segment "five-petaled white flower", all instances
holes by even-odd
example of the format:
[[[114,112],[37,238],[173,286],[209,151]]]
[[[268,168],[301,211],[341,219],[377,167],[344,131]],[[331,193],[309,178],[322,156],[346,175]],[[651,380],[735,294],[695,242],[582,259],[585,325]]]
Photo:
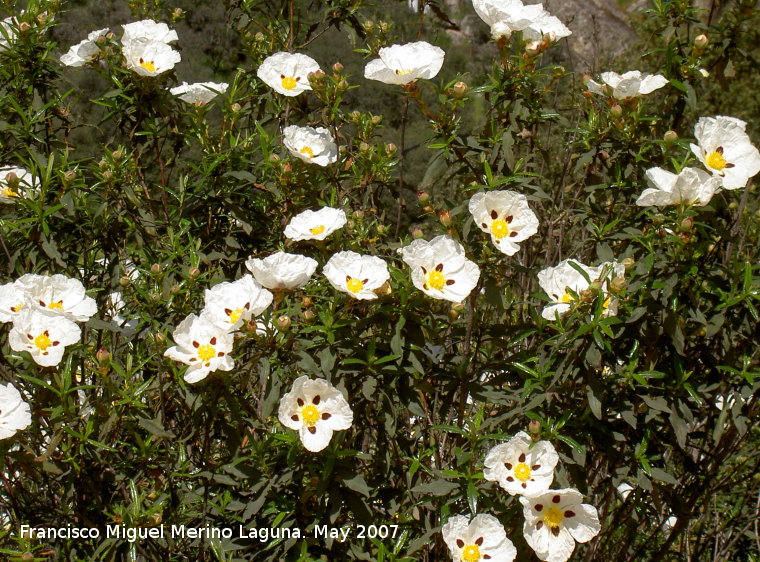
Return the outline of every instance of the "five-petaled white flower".
[[[488,453],[485,460],[484,477],[490,481],[495,481],[511,495],[526,495],[530,496],[540,494],[549,489],[554,477],[554,471],[559,459],[557,452],[549,441],[540,441],[531,446],[532,442],[531,438],[527,433],[520,431],[506,443],[500,444],[492,448]]]
[[[35,309],[49,315],[60,315],[72,320],[85,322],[97,312],[97,305],[94,299],[86,295],[85,287],[79,280],[58,274],[52,276],[32,274],[25,274],[16,280],[16,286],[24,292],[27,301]]]
[[[621,75],[614,72],[605,72],[601,74],[601,79],[606,85],[601,84],[591,79],[588,80],[587,85],[588,90],[599,95],[611,96],[617,99],[624,99],[641,96],[652,92],[663,87],[669,83],[668,79],[661,75],[652,75],[635,70],[629,71]]]
[[[547,39],[553,41],[570,35],[571,31],[559,20],[547,12],[541,4],[525,5],[519,0],[473,0],[473,7],[482,20],[491,27],[491,32],[494,40],[503,37],[509,38],[513,32],[522,31],[524,38],[532,40],[540,40]]]
[[[345,225],[347,221],[346,213],[343,210],[330,207],[323,207],[316,211],[308,210],[302,212],[291,219],[284,231],[284,235],[288,238],[295,241],[308,240],[323,240],[328,236]]]
[[[334,431],[343,430],[350,428],[353,420],[353,413],[342,393],[328,382],[322,379],[310,379],[306,376],[302,376],[294,381],[291,391],[285,394],[280,401],[278,416],[280,421],[284,426],[297,431],[304,446],[309,452],[318,452],[327,447]]]
[[[167,44],[179,39],[175,30],[171,30],[166,23],[147,19],[122,25],[123,31],[123,35],[121,39],[122,44],[125,45],[134,40],[145,40],[158,42]]]
[[[677,175],[658,167],[646,170],[646,176],[651,187],[643,191],[636,201],[637,206],[693,205],[703,206],[708,204],[713,196],[721,187],[721,179],[713,176],[702,170],[694,168],[685,168]]]
[[[266,58],[257,70],[257,76],[278,93],[290,97],[296,96],[307,90],[312,89],[308,79],[308,74],[320,70],[319,64],[309,56],[298,53],[278,52]]]
[[[517,555],[516,549],[511,541],[506,535],[505,529],[494,516],[486,514],[475,515],[471,522],[467,517],[461,515],[451,516],[441,530],[444,541],[449,548],[454,562],[479,562],[483,561],[502,562],[511,562]]]
[[[60,57],[60,61],[65,65],[75,67],[81,67],[94,59],[99,52],[100,47],[96,44],[99,37],[104,36],[109,32],[109,28],[106,28],[94,31],[89,33],[87,38],[74,46],[70,47],[69,51]]]
[[[749,179],[760,171],[760,152],[751,142],[745,131],[746,122],[735,118],[723,116],[700,118],[695,127],[695,135],[698,145],[690,144],[691,150],[713,175],[721,178],[723,188],[729,190],[745,187]]]
[[[330,132],[326,129],[321,127],[316,128],[291,125],[283,130],[284,137],[283,141],[291,154],[306,162],[316,164],[323,167],[337,161],[338,155],[338,149]]]
[[[29,404],[23,400],[19,391],[9,383],[5,385],[0,384],[0,439],[6,439],[12,436],[19,430],[24,429],[31,424],[31,416]]]
[[[500,251],[509,256],[513,255],[520,249],[518,243],[536,234],[539,222],[535,214],[530,207],[525,196],[513,191],[493,191],[476,193],[469,201],[469,210],[478,226],[481,230],[490,234],[493,242]]]
[[[139,38],[123,43],[122,50],[128,68],[142,76],[153,77],[172,69],[181,59],[180,53],[172,48],[164,42]]]
[[[548,562],[564,562],[570,558],[575,547],[575,542],[586,543],[598,534],[601,528],[596,507],[582,503],[582,496],[576,489],[562,489],[560,490],[550,490],[540,495],[532,497],[519,497],[524,509],[524,524],[523,533],[527,542],[535,552],[539,559]]]
[[[428,242],[421,239],[415,240],[408,246],[400,249],[403,259],[412,269],[412,281],[415,286],[429,296],[439,299],[443,299],[458,303],[463,301],[476,286],[480,275],[480,270],[476,264],[465,257],[464,247],[447,235],[441,235]]]
[[[571,291],[579,297],[581,292],[589,288],[590,283],[602,276],[622,276],[625,268],[622,264],[606,262],[596,267],[590,267],[574,260],[565,259],[558,266],[546,268],[538,273],[538,283],[551,298],[553,302],[546,306],[541,313],[545,319],[553,320],[557,314],[561,315],[570,310],[575,299]],[[617,300],[605,296],[603,303],[606,315],[615,315],[617,311]],[[590,281],[586,280],[584,276],[570,264],[571,262],[587,273]]]
[[[304,286],[310,279],[316,270],[318,264],[316,260],[302,255],[278,252],[263,259],[253,258],[246,261],[246,266],[252,273],[254,277],[260,284],[269,289],[281,289],[290,290]]]
[[[436,76],[442,67],[445,54],[443,50],[424,41],[418,41],[411,43],[381,48],[378,53],[379,58],[371,61],[366,65],[364,74],[365,78],[390,84],[405,85],[420,78],[430,79]]]
[[[36,179],[30,172],[23,168],[9,167],[2,167],[0,170],[0,203],[11,203],[23,193],[31,191],[35,188]]]
[[[215,97],[226,92],[229,85],[225,83],[204,82],[188,84],[187,82],[183,82],[182,85],[170,89],[171,94],[177,96],[185,102],[200,106],[205,105]]]
[[[224,331],[232,331],[240,327],[243,323],[260,314],[272,303],[273,297],[272,293],[263,287],[250,275],[246,275],[236,281],[232,282],[222,282],[205,291],[205,306],[201,314]]]
[[[19,314],[15,316],[8,340],[11,348],[16,351],[27,351],[38,365],[49,367],[58,365],[62,359],[66,346],[71,345],[79,341],[81,330],[78,325],[71,320],[61,316],[53,316],[42,313],[30,307],[24,307]]]
[[[324,275],[335,289],[345,292],[355,298],[363,300],[376,299],[378,296],[374,291],[382,286],[390,277],[387,265],[384,260],[376,256],[362,255],[352,251],[341,251],[332,256],[323,268]]]
[[[217,370],[228,371],[234,367],[234,360],[229,355],[233,348],[234,336],[215,325],[207,317],[190,314],[174,330],[172,337],[176,345],[165,350],[164,356],[189,366],[183,377],[186,382],[194,383],[206,378],[208,374]]]

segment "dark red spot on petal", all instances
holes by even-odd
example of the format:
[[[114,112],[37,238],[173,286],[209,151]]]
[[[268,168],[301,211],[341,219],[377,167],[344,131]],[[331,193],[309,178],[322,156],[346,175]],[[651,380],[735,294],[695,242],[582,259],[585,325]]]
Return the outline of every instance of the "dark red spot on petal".
[[[290,418],[294,421],[299,421],[299,416],[296,414],[295,414]]]
[[[507,469],[510,470],[513,468],[513,465],[509,463],[505,462],[504,464]]]
[[[538,464],[531,466],[531,470],[537,470],[541,468],[541,465]]]
[[[556,538],[559,534],[559,527],[551,527],[551,532]]]
[[[536,524],[536,529],[539,530],[543,527],[543,521],[538,521]]]
[[[554,495],[552,498],[552,502],[555,503],[559,503],[561,499],[560,495]]]
[[[443,269],[443,264],[441,263],[439,263],[435,268],[436,271],[441,272]]]
[[[193,341],[192,344],[195,348],[199,348],[200,346],[199,342],[195,341]]]
[[[513,482],[514,480],[514,478],[510,476],[509,476],[505,479],[509,482]]]
[[[331,414],[326,412],[324,414],[323,412],[322,416],[321,416],[323,420],[327,420],[331,418]]]
[[[210,344],[212,345],[216,345],[217,341],[217,339],[216,337],[212,337],[210,340]]]
[[[457,541],[456,542],[458,547],[460,548],[464,547],[465,543],[461,539],[457,539]]]
[[[451,286],[451,285],[455,284],[455,280],[454,279],[450,279],[445,281],[447,286]]]
[[[497,219],[498,215],[498,214],[495,210],[491,210],[491,211],[490,215],[493,220]]]
[[[316,427],[314,426],[310,426],[309,425],[308,430],[311,434],[315,434],[316,432]]]
[[[321,399],[320,395],[315,395],[312,400],[312,402],[314,405],[318,405],[320,403]]]
[[[570,518],[568,517],[573,517],[576,515],[573,511],[569,510],[568,510],[564,512],[564,516]]]
[[[505,217],[505,221],[508,223],[512,222],[513,218],[513,216],[512,215]]]
[[[298,406],[301,407],[304,405],[304,401],[300,398],[298,398],[297,401]]]
[[[526,459],[526,455],[523,453],[519,456],[518,460],[520,463],[524,463]]]
[[[535,510],[539,512],[542,511],[543,507],[543,505],[541,504],[536,504],[535,506]]]
[[[475,543],[477,546],[481,546],[483,542],[483,537],[479,537],[475,542]]]

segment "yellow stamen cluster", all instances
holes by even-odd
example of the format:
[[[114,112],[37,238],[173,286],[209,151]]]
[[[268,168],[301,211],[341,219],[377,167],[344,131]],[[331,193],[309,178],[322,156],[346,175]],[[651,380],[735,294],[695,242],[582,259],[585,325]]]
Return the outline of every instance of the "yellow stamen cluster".
[[[514,474],[516,478],[523,482],[528,481],[531,477],[531,468],[527,464],[523,463],[519,463],[514,470]]]
[[[282,77],[281,80],[281,84],[283,88],[289,91],[295,89],[297,85],[297,80],[293,77]]]
[[[363,281],[355,278],[350,278],[347,282],[347,288],[350,292],[355,294],[359,292],[363,289],[364,285]]]
[[[426,285],[431,288],[441,291],[444,287],[446,283],[445,277],[441,271],[434,270],[427,273],[426,278]]]
[[[302,154],[306,154],[310,159],[314,158],[314,154],[312,148],[308,146],[303,146],[305,147],[301,148],[299,152]]]
[[[315,236],[316,236],[324,232],[326,228],[324,225],[320,225],[313,228],[309,229],[310,233]]]
[[[18,194],[18,193],[6,186],[3,186],[0,190],[0,195],[11,198],[20,196]]]
[[[156,67],[153,61],[146,61],[142,59],[140,59],[140,66],[150,72],[154,72],[156,71]]]
[[[724,157],[722,152],[716,151],[708,155],[705,160],[708,167],[720,171],[726,167],[727,163],[726,159]]]
[[[43,332],[35,338],[34,338],[33,342],[37,348],[38,348],[42,351],[47,351],[45,350],[53,344],[48,335],[47,332]]]
[[[236,323],[240,318],[243,312],[243,309],[240,308],[229,311],[228,314],[229,319],[232,324]]]
[[[566,291],[562,296],[560,300],[560,302],[565,303],[569,303],[575,300],[573,296],[568,292]]]
[[[204,362],[208,361],[216,356],[216,351],[214,347],[210,345],[203,345],[198,348],[198,357]]]
[[[301,417],[304,423],[308,426],[314,426],[320,417],[320,413],[317,407],[312,404],[309,404],[304,406],[301,410]]]
[[[57,310],[63,310],[63,305],[62,300],[58,301],[49,303],[47,307],[48,309]]]
[[[505,237],[509,236],[510,232],[508,224],[505,220],[501,219],[495,219],[491,224],[491,232],[494,237],[499,240]]]
[[[543,518],[544,523],[550,527],[556,528],[560,526],[564,519],[564,513],[558,508],[553,506],[546,511]]]
[[[477,562],[481,560],[481,554],[479,548],[479,546],[475,544],[467,545],[462,549],[462,559],[466,562]]]

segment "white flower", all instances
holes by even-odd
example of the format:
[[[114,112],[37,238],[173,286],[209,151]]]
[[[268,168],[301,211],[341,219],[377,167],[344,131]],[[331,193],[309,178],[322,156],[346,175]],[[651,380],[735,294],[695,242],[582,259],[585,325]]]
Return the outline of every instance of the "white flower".
[[[347,221],[346,213],[343,210],[330,207],[324,207],[316,211],[307,210],[293,217],[284,230],[284,235],[288,238],[295,241],[308,240],[323,240],[328,236],[345,225]]]
[[[269,289],[293,289],[301,287],[307,283],[316,270],[318,263],[312,258],[296,254],[291,254],[283,252],[278,252],[263,259],[253,258],[246,261],[246,266],[252,273],[254,277],[260,284]]]
[[[174,68],[175,64],[181,61],[181,54],[163,42],[140,38],[131,40],[126,43],[123,42],[122,51],[125,58],[127,67],[142,76],[151,77],[158,75]]]
[[[284,426],[297,431],[304,446],[309,452],[318,452],[327,447],[334,431],[343,430],[350,428],[353,420],[353,413],[341,392],[326,381],[321,379],[310,380],[307,376],[302,376],[294,381],[291,391],[284,395],[280,402],[278,414],[279,420]]]
[[[66,346],[71,345],[79,341],[81,330],[72,320],[61,316],[53,316],[42,313],[30,307],[25,307],[14,319],[12,328],[9,334],[8,339],[11,348],[16,351],[28,351],[37,364],[48,367],[58,365],[62,359]]]
[[[228,83],[223,83],[205,82],[189,84],[183,81],[182,85],[170,89],[171,94],[177,96],[185,102],[200,106],[205,105],[215,97],[226,92],[228,88]]]
[[[201,315],[210,320],[213,324],[226,331],[232,331],[240,327],[243,323],[260,314],[273,302],[273,294],[264,288],[250,275],[246,275],[236,281],[220,283],[205,291],[205,306]]]
[[[306,162],[316,164],[323,167],[337,161],[338,155],[338,149],[329,131],[324,128],[301,127],[290,125],[284,129],[284,144],[293,155]]]
[[[463,246],[447,235],[441,235],[428,242],[421,239],[414,240],[410,245],[405,247],[400,250],[403,259],[412,269],[412,281],[415,286],[429,296],[454,302],[462,302],[476,286],[480,273],[478,266],[466,258]]]
[[[570,558],[575,547],[575,542],[586,543],[598,534],[601,528],[596,508],[591,505],[582,503],[582,496],[576,489],[563,489],[561,490],[550,490],[538,496],[530,497],[519,497],[524,509],[525,521],[523,531],[524,537],[540,560],[551,562],[564,562]]]
[[[609,89],[611,89],[611,96],[617,99],[624,99],[638,96],[648,94],[655,90],[661,88],[669,83],[668,79],[661,75],[652,75],[635,70],[627,72],[622,75],[612,72],[606,72],[601,74],[601,78],[608,88],[592,80],[588,80],[587,85],[588,90],[599,95],[608,95]]]
[[[87,39],[83,40],[79,43],[71,47],[68,52],[60,57],[61,62],[65,65],[75,67],[81,67],[95,58],[99,52],[99,47],[96,42],[100,36],[104,36],[109,32],[109,28],[105,28],[89,33]]]
[[[278,93],[290,97],[296,96],[307,90],[312,90],[307,75],[320,69],[318,63],[309,56],[298,53],[278,52],[266,58],[257,70],[257,76]]]
[[[0,384],[0,439],[6,439],[12,436],[19,430],[24,429],[31,424],[30,405],[23,400],[19,391],[9,383],[5,385]]]
[[[720,178],[713,176],[702,170],[694,168],[685,168],[677,175],[658,167],[646,170],[646,176],[651,187],[643,191],[635,203],[640,206],[694,205],[701,206],[707,205],[715,193],[721,186]]]
[[[508,38],[513,32],[522,31],[525,38],[531,40],[556,40],[571,35],[571,31],[559,20],[547,12],[541,4],[525,5],[519,0],[473,0],[473,7],[482,20],[491,27],[491,32],[494,39],[502,37]]]
[[[500,251],[509,256],[513,255],[520,249],[517,243],[525,240],[537,232],[539,222],[535,214],[530,207],[525,196],[514,191],[492,191],[476,193],[469,201],[469,210],[478,226],[481,230],[490,234],[493,242]]]
[[[234,367],[234,360],[228,355],[232,351],[234,339],[232,335],[213,324],[209,319],[190,314],[174,330],[172,337],[176,345],[166,350],[164,356],[190,366],[184,374],[184,380],[189,383],[195,383],[205,378],[208,374],[217,370],[228,371]]]
[[[32,192],[36,187],[36,179],[30,172],[23,168],[7,167],[2,167],[0,170],[0,203],[11,203],[24,192]]]
[[[475,515],[471,522],[466,516],[457,515],[449,518],[441,530],[444,541],[449,548],[454,562],[479,562],[489,560],[493,562],[512,562],[517,554],[516,549],[511,541],[506,535],[505,529],[495,517],[487,514]]]
[[[122,45],[126,45],[135,40],[145,40],[158,42],[167,44],[174,41],[179,40],[176,31],[170,29],[166,23],[160,22],[156,22],[153,20],[147,19],[129,24],[122,25],[124,31],[121,40]]]
[[[562,315],[570,310],[575,299],[570,290],[579,296],[582,291],[588,289],[590,284],[579,271],[570,265],[571,261],[586,272],[591,282],[597,279],[602,275],[622,276],[625,270],[622,264],[606,262],[596,267],[590,267],[574,260],[565,259],[558,266],[546,268],[538,273],[539,284],[542,288],[551,298],[553,302],[543,309],[542,315],[545,319],[554,320],[556,314]],[[612,298],[606,297],[603,304],[606,315],[615,315],[617,310],[617,303]]]
[[[626,482],[622,482],[615,488],[625,501],[630,493],[635,490],[635,487],[631,485]]]
[[[375,256],[363,255],[350,251],[342,251],[333,255],[323,268],[323,273],[334,288],[347,293],[355,298],[363,300],[375,299],[378,295],[374,291],[383,285],[390,277],[387,265],[384,260]]]
[[[442,49],[423,41],[381,48],[378,54],[380,58],[372,60],[365,66],[364,78],[380,81],[389,84],[403,85],[418,79],[430,79],[436,76],[440,70],[443,63],[445,54]]]
[[[531,496],[543,493],[550,488],[554,477],[554,471],[559,459],[557,452],[549,441],[539,441],[531,447],[532,439],[526,432],[521,431],[508,441],[492,448],[488,453],[485,460],[484,477],[490,481],[495,481],[511,495],[524,495]]]
[[[127,319],[120,315],[126,306],[121,291],[117,291],[109,294],[106,299],[105,308],[106,306],[105,315],[111,318],[111,323],[128,335],[133,334],[140,321],[135,318]]]
[[[691,150],[713,175],[721,178],[723,188],[729,190],[745,187],[749,179],[760,171],[760,154],[745,132],[746,122],[730,117],[718,116],[700,118],[695,127],[695,135],[698,145],[690,144]]]
[[[0,322],[13,322],[14,319],[26,305],[26,296],[21,286],[16,282],[12,282],[0,286]]]
[[[50,276],[31,274],[25,274],[16,281],[16,286],[24,292],[27,301],[35,309],[49,315],[59,315],[77,321],[84,322],[97,313],[97,305],[94,299],[86,295],[85,288],[81,281],[58,274]]]

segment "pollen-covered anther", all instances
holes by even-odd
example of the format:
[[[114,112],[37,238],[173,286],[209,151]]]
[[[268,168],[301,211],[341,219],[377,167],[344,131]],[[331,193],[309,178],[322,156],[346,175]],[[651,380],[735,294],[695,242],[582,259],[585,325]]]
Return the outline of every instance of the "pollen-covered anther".
[[[300,81],[300,77],[292,77],[281,75],[281,84],[283,88],[290,91],[295,89],[297,85],[298,81]]]
[[[309,231],[312,235],[316,236],[324,232],[326,228],[324,225],[319,225],[317,226],[309,229]]]
[[[140,66],[150,72],[154,72],[156,71],[156,67],[154,61],[147,61],[145,60],[141,57],[139,61]]]
[[[307,155],[310,159],[314,158],[314,153],[312,148],[308,146],[304,146],[298,151],[302,154],[303,154]]]

